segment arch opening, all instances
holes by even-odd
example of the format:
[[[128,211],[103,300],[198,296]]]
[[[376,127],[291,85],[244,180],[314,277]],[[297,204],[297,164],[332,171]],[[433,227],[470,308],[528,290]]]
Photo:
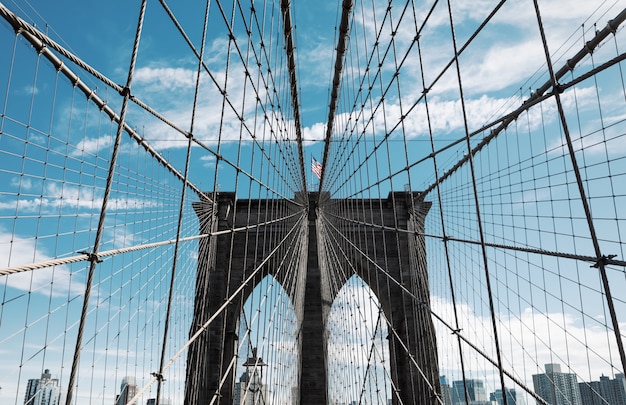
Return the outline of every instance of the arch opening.
[[[237,354],[236,375],[233,396],[235,404],[277,404],[296,403],[299,368],[299,347],[297,341],[298,322],[295,309],[290,296],[276,278],[266,275],[252,290],[241,307],[237,331],[238,341],[236,346]]]
[[[374,292],[363,279],[356,275],[349,278],[336,295],[331,307],[326,324],[327,345],[328,397],[330,404],[356,403],[361,404],[388,404],[392,397],[392,385],[387,320],[381,304]]]

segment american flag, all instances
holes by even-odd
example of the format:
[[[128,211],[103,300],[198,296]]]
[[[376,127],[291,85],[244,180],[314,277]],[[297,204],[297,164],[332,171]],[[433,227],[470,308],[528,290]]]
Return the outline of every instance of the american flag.
[[[319,179],[321,179],[322,171],[322,164],[317,161],[313,156],[312,159],[312,166],[311,168],[313,172],[317,177]]]

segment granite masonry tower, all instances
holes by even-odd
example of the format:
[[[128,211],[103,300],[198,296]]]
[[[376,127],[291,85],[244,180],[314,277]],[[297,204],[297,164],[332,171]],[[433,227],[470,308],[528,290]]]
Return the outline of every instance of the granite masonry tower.
[[[440,390],[435,336],[429,309],[430,305],[423,230],[430,203],[422,201],[418,192],[393,192],[385,199],[364,199],[340,200],[330,199],[327,194],[296,195],[294,200],[237,200],[234,193],[220,192],[213,202],[210,194],[193,206],[200,221],[200,233],[208,233],[248,226],[247,230],[239,232],[226,232],[200,240],[192,336],[210,317],[216,317],[188,350],[185,405],[206,405],[217,395],[215,404],[233,404],[233,389],[236,376],[231,365],[238,339],[237,327],[243,303],[264,275],[271,275],[282,285],[287,282],[285,272],[277,271],[279,258],[299,256],[300,289],[289,289],[300,327],[297,336],[300,352],[299,405],[319,405],[328,403],[327,393],[325,324],[334,298],[338,292],[332,290],[326,281],[331,276],[341,286],[354,272],[363,279],[375,293],[392,328],[388,335],[392,379],[395,393],[392,404],[435,404]],[[385,245],[385,255],[366,260],[357,254],[350,254],[343,263],[329,262],[320,239],[325,237],[320,226],[321,217],[332,210],[341,206],[344,226],[352,236],[342,248],[347,252]],[[263,276],[243,285],[251,270],[263,266]],[[233,291],[243,286],[243,298],[227,302]],[[260,227],[249,227],[279,217],[290,219]],[[287,239],[269,260],[265,260],[269,252],[278,247],[278,238]],[[307,243],[287,243],[300,237]],[[327,215],[324,219],[333,219],[336,215]],[[403,281],[394,284],[390,279]],[[226,309],[215,315],[226,304]]]

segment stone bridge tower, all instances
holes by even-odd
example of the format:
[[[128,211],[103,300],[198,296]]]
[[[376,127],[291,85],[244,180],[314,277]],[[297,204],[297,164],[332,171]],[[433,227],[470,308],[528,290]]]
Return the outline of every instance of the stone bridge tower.
[[[216,317],[188,350],[185,405],[206,405],[217,394],[216,404],[232,405],[236,365],[232,365],[237,343],[237,326],[243,303],[259,281],[266,275],[271,275],[284,286],[287,281],[277,260],[292,255],[301,258],[298,262],[300,278],[291,298],[297,312],[300,355],[299,405],[327,404],[326,349],[325,325],[334,298],[343,284],[355,273],[367,283],[377,296],[391,327],[389,334],[391,376],[395,391],[393,404],[438,404],[434,391],[440,393],[435,335],[429,310],[429,292],[423,235],[424,220],[431,203],[421,201],[419,193],[402,192],[390,193],[386,200],[372,199],[334,200],[323,194],[296,195],[294,201],[278,200],[236,200],[234,193],[220,192],[214,203],[208,198],[193,204],[200,221],[200,233],[227,231],[210,238],[201,239],[199,250],[194,317],[190,335],[194,333],[212,317]],[[342,250],[349,253],[343,262],[329,262],[321,240],[329,236],[342,241]],[[243,285],[251,270],[261,266],[263,275]],[[289,220],[260,227],[249,226],[291,215]],[[227,298],[240,287],[244,299],[228,302]],[[266,256],[279,245],[278,237],[287,239],[267,261]],[[381,249],[378,254],[366,257],[359,253],[373,249]],[[226,232],[233,228],[248,227],[246,231]],[[287,243],[300,237],[308,243]],[[328,283],[331,274],[337,283]],[[350,236],[343,239],[338,233]],[[225,305],[225,310],[214,316]]]

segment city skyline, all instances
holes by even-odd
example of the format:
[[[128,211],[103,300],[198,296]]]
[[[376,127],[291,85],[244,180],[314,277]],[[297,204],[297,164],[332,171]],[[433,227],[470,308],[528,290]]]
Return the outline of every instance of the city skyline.
[[[27,383],[25,396],[24,397],[24,405],[60,405],[60,399],[61,391],[59,385],[59,380],[56,378],[53,379],[49,369],[45,369],[39,379],[29,379]]]
[[[412,391],[391,386],[405,377],[433,389],[440,374],[450,378],[450,403],[468,396],[477,405],[522,393],[530,388],[553,401],[619,401],[626,358],[619,326],[624,324],[624,211],[622,183],[626,169],[626,125],[623,68],[623,0],[612,2],[574,0],[525,2],[488,0],[433,2],[431,10],[418,3],[355,3],[346,28],[340,3],[234,2],[230,11],[215,3],[146,2],[146,15],[137,3],[39,2],[10,0],[3,9],[0,48],[0,247],[3,290],[0,305],[0,405],[67,396],[80,405],[89,401],[124,404],[138,392],[142,403],[160,393],[178,404],[189,391],[215,396],[186,373],[197,364],[187,349],[206,337],[218,348],[231,339],[211,384],[228,380],[229,396],[250,352],[268,362],[262,378],[276,404],[293,395],[293,383],[305,368],[302,327],[307,266],[302,259],[315,256],[308,235],[319,237],[318,262],[309,269],[321,269],[323,327],[314,328],[326,345],[328,384],[343,403],[375,395],[379,401]],[[258,236],[242,244],[224,243],[217,278],[234,282],[205,300],[214,308],[196,318],[193,309],[204,307],[201,246],[242,234]],[[405,210],[418,226],[384,226],[351,201],[377,201],[395,209],[395,196],[418,191]],[[427,350],[410,351],[398,343],[411,327],[434,322]],[[323,163],[319,185],[332,197],[327,205],[297,199],[317,177],[311,168],[312,155]],[[249,206],[234,221],[230,204],[216,211],[214,196],[228,194]],[[416,313],[398,320],[385,318],[400,296]],[[435,358],[423,379],[409,363],[420,355]],[[269,208],[250,208],[261,199],[290,206],[273,217]],[[291,5],[294,32],[282,31],[281,6]],[[344,70],[334,65],[339,39],[347,39]],[[408,256],[397,273],[388,272],[395,250]],[[425,270],[418,280],[407,281],[405,264]],[[290,45],[286,39],[297,39],[294,71]],[[236,320],[219,330],[223,315]],[[206,216],[198,218],[197,204],[205,204]],[[380,231],[384,244],[367,239]],[[397,241],[413,240],[407,252]],[[407,358],[403,373],[393,364]],[[12,13],[24,19],[19,30]],[[337,93],[339,110],[329,98]]]

